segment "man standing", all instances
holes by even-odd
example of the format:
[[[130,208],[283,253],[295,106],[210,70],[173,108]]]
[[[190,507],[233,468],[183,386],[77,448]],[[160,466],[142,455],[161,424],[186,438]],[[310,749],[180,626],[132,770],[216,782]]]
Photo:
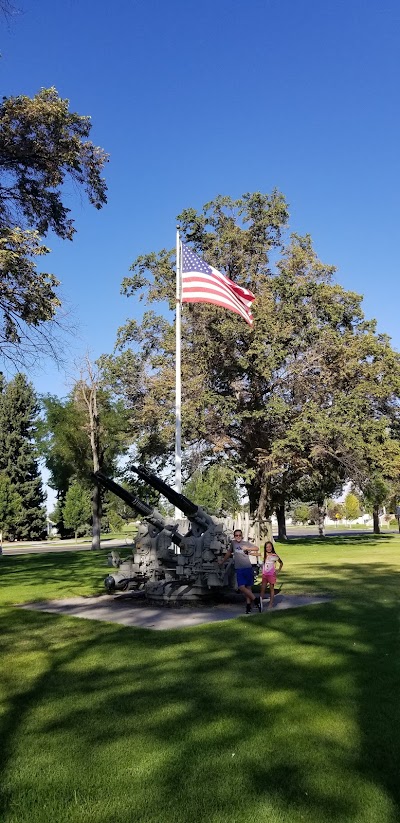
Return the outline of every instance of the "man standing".
[[[253,602],[256,606],[258,611],[262,612],[262,602],[260,598],[255,596],[252,591],[252,587],[254,583],[254,577],[250,554],[258,555],[259,548],[243,541],[243,535],[241,530],[236,529],[230,547],[223,557],[217,561],[221,565],[233,556],[238,588],[242,593],[246,600],[246,614],[250,614]]]

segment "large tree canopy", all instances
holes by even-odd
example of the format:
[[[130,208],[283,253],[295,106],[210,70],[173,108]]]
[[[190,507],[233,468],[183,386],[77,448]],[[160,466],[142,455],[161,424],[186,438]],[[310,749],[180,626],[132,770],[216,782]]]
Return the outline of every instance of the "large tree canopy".
[[[56,317],[60,302],[57,295],[58,280],[52,275],[37,272],[34,260],[37,256],[47,254],[49,250],[41,241],[41,237],[51,231],[62,238],[72,239],[75,229],[70,210],[63,201],[63,188],[66,181],[83,188],[92,204],[99,210],[106,201],[106,184],[101,174],[108,155],[89,140],[91,125],[90,118],[69,111],[69,101],[61,98],[55,89],[43,89],[32,98],[23,95],[4,99],[0,105],[0,354],[20,363],[34,351],[49,347],[50,337],[46,331],[49,325]]]
[[[304,498],[306,485],[316,499],[330,494],[349,476],[366,477],[369,459],[381,460],[379,450],[390,442],[394,458],[397,448],[390,433],[398,418],[400,363],[387,338],[376,333],[375,321],[365,321],[359,295],[345,290],[333,280],[334,267],[320,263],[309,236],[292,235],[285,244],[282,238],[289,213],[282,195],[274,191],[272,195],[248,194],[236,201],[220,196],[198,213],[190,208],[179,216],[184,239],[208,262],[257,295],[252,308],[255,319],[252,329],[230,312],[208,305],[184,305],[182,328],[183,438],[189,472],[194,460],[213,461],[228,459],[247,487],[251,508],[261,521],[286,500]],[[131,321],[119,332],[120,355],[110,361],[110,375],[129,403],[141,458],[161,461],[173,451],[174,423],[174,323],[148,310],[141,324]],[[132,276],[123,280],[123,291],[129,296],[139,294],[150,303],[167,300],[174,307],[174,252],[165,250],[139,257],[132,266]]]

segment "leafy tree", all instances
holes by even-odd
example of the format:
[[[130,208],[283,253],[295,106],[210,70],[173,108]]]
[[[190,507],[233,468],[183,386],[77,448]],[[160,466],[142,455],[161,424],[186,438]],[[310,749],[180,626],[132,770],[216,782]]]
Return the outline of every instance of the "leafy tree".
[[[342,519],[344,515],[343,506],[342,504],[334,500],[327,500],[327,514],[330,519],[334,520],[338,520]]]
[[[128,519],[123,516],[126,512],[128,508],[127,506],[123,507],[119,507],[117,501],[123,504],[123,501],[111,494],[105,494],[103,498],[102,513],[102,530],[120,531]],[[129,520],[134,516],[132,510],[131,510]]]
[[[346,496],[343,504],[344,516],[347,520],[354,520],[360,517],[361,513],[360,507],[359,500],[355,494],[350,491]]]
[[[50,487],[56,490],[58,499],[63,501],[71,481],[75,476],[82,477],[87,474],[88,445],[83,426],[83,420],[75,406],[71,396],[64,399],[49,394],[41,397],[42,418],[38,421],[37,432],[37,443],[39,452],[44,461],[50,474],[49,481]]]
[[[4,359],[10,360],[15,364],[23,365],[25,361],[30,360],[39,353],[55,353],[52,323],[55,319],[60,303],[56,293],[58,281],[53,275],[38,272],[34,259],[48,253],[49,249],[41,243],[37,232],[29,230],[23,231],[18,227],[0,229],[0,351]]]
[[[102,529],[110,529],[113,531],[119,531],[129,523],[137,519],[137,513],[121,499],[112,493],[105,492],[102,501]],[[118,478],[117,482],[133,494],[136,494],[144,500],[143,494],[138,494],[138,489],[132,488],[132,485]],[[160,510],[158,499],[157,500],[157,508]]]
[[[74,531],[75,540],[80,530],[89,525],[91,514],[91,506],[90,493],[87,488],[77,482],[72,483],[67,492],[63,509],[63,520],[66,528]]]
[[[122,402],[113,399],[104,382],[101,371],[88,361],[82,367],[79,379],[75,384],[69,397],[63,400],[49,395],[42,399],[44,418],[41,423],[39,433],[39,449],[50,472],[49,485],[57,490],[57,495],[62,503],[73,478],[82,484],[93,489],[92,472],[100,469],[106,473],[114,474],[117,457],[125,452],[128,443],[127,426],[127,417]],[[98,549],[100,538],[101,498],[97,483],[94,488],[93,501],[93,547]]]
[[[22,95],[15,97],[4,98],[0,107],[0,169],[2,180],[0,192],[1,197],[0,226],[8,227],[16,223],[35,229],[43,236],[51,229],[60,237],[71,239],[75,231],[69,208],[63,203],[60,188],[67,178],[84,189],[90,201],[98,210],[106,203],[106,183],[100,175],[107,157],[104,151],[88,140],[91,129],[91,118],[69,111],[69,100],[60,98],[55,88],[41,89],[33,98]]]
[[[19,539],[36,539],[42,537],[46,529],[46,516],[43,504],[45,499],[38,463],[38,455],[34,440],[39,408],[36,396],[32,386],[23,374],[18,374],[5,387],[0,400],[0,471],[5,474],[22,501],[22,509],[9,532]]]
[[[364,485],[363,496],[368,509],[372,512],[373,517],[374,533],[380,534],[379,516],[382,506],[389,502],[392,491],[392,489],[387,479],[381,473],[376,472],[370,476]]]
[[[326,497],[332,496],[348,477],[366,477],[368,454],[378,456],[378,444],[385,430],[392,440],[390,420],[398,414],[395,401],[400,384],[400,361],[386,337],[377,334],[375,322],[365,320],[361,307],[361,297],[333,282],[334,268],[319,261],[309,237],[293,236],[283,248],[282,235],[289,214],[283,196],[274,191],[272,195],[248,194],[237,200],[219,196],[199,213],[189,208],[178,217],[184,238],[201,257],[256,294],[253,329],[230,312],[208,305],[184,304],[182,326],[183,442],[188,454],[201,453],[203,460],[219,458],[226,460],[246,486],[251,510],[262,526],[275,509],[294,499],[317,502],[323,524]],[[174,427],[174,326],[165,318],[147,310],[141,324],[130,320],[119,333],[120,356],[108,359],[110,378],[129,404],[133,430],[142,459],[162,466],[173,451]],[[165,250],[140,257],[132,264],[132,276],[122,281],[124,294],[145,297],[150,304],[166,300],[174,308],[174,253]],[[272,251],[277,261],[273,269],[269,263]]]
[[[308,505],[304,503],[300,503],[294,507],[293,512],[293,518],[296,523],[299,522],[304,525],[308,522],[310,514]]]
[[[3,540],[3,536],[7,536],[9,532],[14,532],[21,512],[22,504],[21,498],[14,488],[7,475],[2,472],[0,474],[0,545],[2,550]]]
[[[80,377],[75,385],[73,394],[75,407],[80,412],[83,422],[83,426],[89,441],[92,467],[93,472],[104,470],[107,450],[114,460],[118,454],[123,451],[126,417],[120,404],[112,403],[110,396],[104,389],[102,371],[86,357],[81,369]],[[101,517],[102,511],[101,490],[96,481],[93,486],[92,503],[92,522],[93,530],[92,549],[99,550],[100,546]]]
[[[306,501],[314,500],[319,508],[319,527],[322,534],[326,498],[338,492],[346,479],[352,478],[357,481],[368,476],[373,459],[380,465],[383,458],[388,463],[395,450],[392,433],[393,419],[398,419],[399,357],[391,348],[387,337],[376,333],[376,321],[366,321],[362,314],[359,296],[331,284],[329,271],[322,277],[308,240],[295,237],[283,256],[280,271],[284,275],[286,288],[285,311],[295,324],[290,355],[282,372],[284,391],[291,404],[284,397],[283,414],[287,424],[283,439],[278,433],[271,454],[265,454],[273,465],[275,490],[280,479],[282,497],[299,497]]]
[[[203,471],[197,470],[193,476],[184,486],[184,494],[191,499],[198,505],[206,509],[212,514],[221,516],[224,512],[233,514],[238,510],[240,503],[236,479],[232,471],[223,466],[217,465],[213,465]]]
[[[235,415],[236,396],[241,381],[237,374],[237,358],[243,357],[241,374],[248,364],[247,348],[251,333],[243,322],[239,328],[237,319],[210,306],[188,306],[184,308],[183,329],[183,393],[186,398],[183,419],[183,439],[188,446],[195,444],[198,451],[230,459],[236,450],[235,431],[244,423],[242,445],[246,448],[246,433],[245,412]],[[174,334],[173,324],[149,311],[139,327],[133,320],[119,333],[119,346],[134,344],[141,348],[122,353],[121,359],[109,360],[110,374],[116,376],[115,382],[129,402],[133,429],[141,461],[155,460],[161,466],[172,451],[174,432]],[[204,220],[189,209],[180,218],[191,240],[198,234],[197,251],[209,251],[208,259],[247,287],[269,280],[267,252],[279,245],[281,229],[287,220],[287,209],[283,196],[275,192],[270,196],[258,194],[245,196],[236,202],[220,197],[205,210]],[[166,300],[173,306],[173,253],[163,250],[159,255],[153,254],[139,258],[132,268],[135,273],[122,284],[125,294],[135,294],[138,289],[145,289],[149,301]],[[249,490],[254,465],[247,471],[248,458],[241,466]],[[234,433],[226,432],[229,412],[235,416]],[[248,227],[243,229],[236,225],[237,214]],[[254,511],[254,497],[250,489],[251,504]],[[232,380],[237,380],[237,390],[232,387]],[[214,226],[215,232],[207,231],[210,225]],[[226,242],[221,241],[221,232]],[[220,370],[220,361],[225,364]]]
[[[88,139],[91,128],[90,118],[69,111],[69,101],[61,98],[54,88],[42,90],[32,98],[22,95],[3,99],[0,105],[0,350],[3,357],[20,363],[39,351],[48,350],[52,340],[51,331],[60,303],[57,293],[58,280],[52,275],[37,272],[34,258],[48,253],[49,249],[43,245],[40,238],[51,230],[61,238],[72,239],[75,229],[70,213],[62,198],[63,184],[68,181],[84,189],[91,203],[99,210],[106,201],[106,186],[101,173],[108,156]]]

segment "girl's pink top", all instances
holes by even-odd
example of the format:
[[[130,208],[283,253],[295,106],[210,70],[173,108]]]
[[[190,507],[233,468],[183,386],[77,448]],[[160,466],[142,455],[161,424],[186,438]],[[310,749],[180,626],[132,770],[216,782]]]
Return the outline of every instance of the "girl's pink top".
[[[275,572],[275,563],[281,561],[278,555],[274,553],[267,553],[265,561],[262,567],[262,574],[266,575]]]

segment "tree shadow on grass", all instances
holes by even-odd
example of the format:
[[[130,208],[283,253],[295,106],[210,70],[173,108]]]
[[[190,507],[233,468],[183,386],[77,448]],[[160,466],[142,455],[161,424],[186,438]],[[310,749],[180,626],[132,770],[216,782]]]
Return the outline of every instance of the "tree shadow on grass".
[[[397,570],[389,568],[371,580],[370,568],[352,564],[344,577],[344,598],[328,604],[171,632],[154,632],[15,610],[0,614],[0,645],[3,662],[16,654],[22,675],[24,658],[33,660],[31,676],[9,684],[2,729],[4,777],[0,819],[6,823],[45,823],[56,820],[78,823],[133,823],[204,823],[249,823],[255,819],[267,823],[320,823],[324,821],[339,823],[397,823],[400,816],[400,799],[398,783],[399,741],[399,618]],[[334,564],[326,571],[334,578],[338,568]]]

